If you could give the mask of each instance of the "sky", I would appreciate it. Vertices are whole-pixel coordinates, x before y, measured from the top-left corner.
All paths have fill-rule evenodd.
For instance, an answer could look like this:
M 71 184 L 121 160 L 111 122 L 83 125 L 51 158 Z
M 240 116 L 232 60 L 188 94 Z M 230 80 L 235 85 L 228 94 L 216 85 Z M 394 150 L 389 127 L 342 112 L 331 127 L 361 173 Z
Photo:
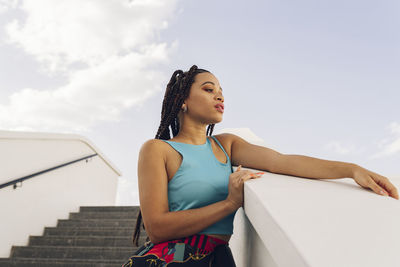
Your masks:
M 144 142 L 155 137 L 161 118 L 161 108 L 166 86 L 173 72 L 178 69 L 186 71 L 193 65 L 209 70 L 216 76 L 224 90 L 225 111 L 221 122 L 215 126 L 213 134 L 229 132 L 239 135 L 250 142 L 268 147 L 284 154 L 304 155 L 316 158 L 354 163 L 387 177 L 400 176 L 400 109 L 398 104 L 400 97 L 400 2 L 393 0 L 370 1 L 366 0 L 243 1 L 121 0 L 96 1 L 92 0 L 0 0 L 0 130 L 66 133 L 80 134 L 93 142 L 122 173 L 118 183 L 117 205 L 138 205 L 137 174 L 138 151 Z

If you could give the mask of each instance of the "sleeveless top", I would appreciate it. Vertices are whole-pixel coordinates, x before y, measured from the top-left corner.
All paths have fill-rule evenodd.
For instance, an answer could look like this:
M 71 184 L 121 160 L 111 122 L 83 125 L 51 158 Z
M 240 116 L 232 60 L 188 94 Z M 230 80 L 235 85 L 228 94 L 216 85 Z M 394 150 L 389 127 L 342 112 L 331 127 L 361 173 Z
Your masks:
M 211 142 L 207 136 L 206 144 L 198 145 L 189 144 L 159 139 L 173 147 L 182 157 L 182 162 L 178 170 L 168 184 L 168 202 L 170 211 L 175 211 L 199 208 L 226 199 L 228 192 L 229 177 L 233 170 L 229 157 L 220 143 L 214 136 L 211 136 L 221 148 L 226 155 L 227 163 L 220 162 L 215 156 L 212 149 Z M 236 210 L 219 221 L 202 230 L 199 234 L 233 234 L 233 221 Z

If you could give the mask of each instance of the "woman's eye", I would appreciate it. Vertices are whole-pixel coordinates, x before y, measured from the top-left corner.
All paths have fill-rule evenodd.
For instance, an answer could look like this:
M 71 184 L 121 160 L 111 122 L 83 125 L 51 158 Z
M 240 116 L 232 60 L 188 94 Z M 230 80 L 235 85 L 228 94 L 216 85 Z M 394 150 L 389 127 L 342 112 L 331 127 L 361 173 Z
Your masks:
M 213 89 L 205 89 L 206 91 L 211 90 L 209 91 L 213 91 Z

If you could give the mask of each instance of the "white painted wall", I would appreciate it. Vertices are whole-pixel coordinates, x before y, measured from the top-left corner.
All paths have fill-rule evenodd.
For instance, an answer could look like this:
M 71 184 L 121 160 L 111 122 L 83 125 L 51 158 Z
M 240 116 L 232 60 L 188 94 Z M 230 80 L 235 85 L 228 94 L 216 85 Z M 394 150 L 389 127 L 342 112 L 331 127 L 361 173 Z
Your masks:
M 393 267 L 400 267 L 400 200 L 379 195 L 369 190 L 362 188 L 350 178 L 338 179 L 311 179 L 270 173 L 266 172 L 260 179 L 253 179 L 246 182 L 244 190 L 244 209 L 238 210 L 234 222 L 234 233 L 230 241 L 230 246 L 238 267 L 301 267 L 305 266 L 312 267 L 374 267 L 378 266 Z M 387 178 L 399 189 L 400 187 L 400 176 Z
M 118 179 L 121 173 L 92 143 L 83 136 L 71 134 L 41 133 L 4 131 L 0 131 L 0 184 L 73 160 L 96 153 L 99 154 L 87 161 L 82 161 L 45 173 L 25 181 L 15 189 L 11 186 L 0 189 L 0 221 L 1 225 L 0 252 L 0 257 L 9 257 L 12 245 L 24 246 L 28 244 L 29 235 L 42 235 L 45 226 L 55 227 L 58 219 L 67 219 L 70 212 L 79 212 L 79 206 L 88 206 L 115 205 Z
M 235 216 L 234 223 L 234 233 L 231 238 L 229 245 L 232 251 L 237 267 L 277 267 L 277 266 L 265 245 L 247 217 L 242 208 L 240 208 L 237 212 Z

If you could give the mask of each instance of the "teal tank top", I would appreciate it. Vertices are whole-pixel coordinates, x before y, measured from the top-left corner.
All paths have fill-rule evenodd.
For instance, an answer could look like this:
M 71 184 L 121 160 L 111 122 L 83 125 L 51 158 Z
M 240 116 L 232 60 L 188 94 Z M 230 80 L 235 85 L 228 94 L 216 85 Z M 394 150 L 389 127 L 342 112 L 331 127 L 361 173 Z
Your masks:
M 168 184 L 168 202 L 170 211 L 175 211 L 199 208 L 226 199 L 228 192 L 229 177 L 233 170 L 229 157 L 220 143 L 214 136 L 211 136 L 221 148 L 225 154 L 227 159 L 226 163 L 220 162 L 215 156 L 212 149 L 211 142 L 207 136 L 206 144 L 196 145 L 164 140 L 176 150 L 182 157 L 182 162 L 178 170 Z M 202 230 L 199 234 L 233 234 L 233 220 L 236 212 L 233 212 L 214 224 Z

